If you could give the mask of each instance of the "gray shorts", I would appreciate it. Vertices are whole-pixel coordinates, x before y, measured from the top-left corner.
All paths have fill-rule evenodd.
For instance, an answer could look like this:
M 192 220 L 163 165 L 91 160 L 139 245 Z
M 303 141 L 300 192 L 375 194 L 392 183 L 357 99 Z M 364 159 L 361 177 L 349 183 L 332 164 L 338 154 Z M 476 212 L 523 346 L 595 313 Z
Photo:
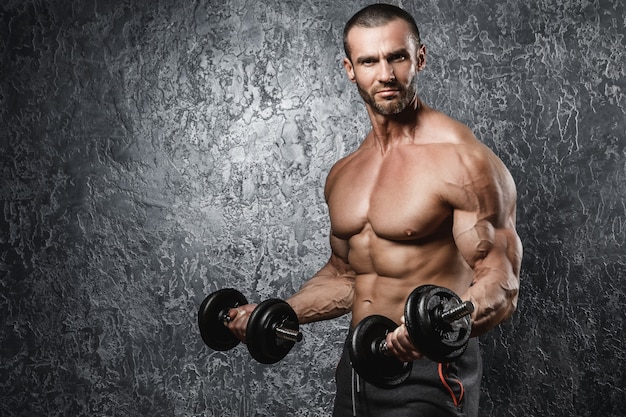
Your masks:
M 482 361 L 477 338 L 471 338 L 465 353 L 454 362 L 447 364 L 439 364 L 427 359 L 415 361 L 409 378 L 401 384 L 391 388 L 381 388 L 370 384 L 358 376 L 351 366 L 347 348 L 345 348 L 336 371 L 336 394 L 333 417 L 446 417 L 477 417 L 480 392 L 480 384 L 482 376 Z

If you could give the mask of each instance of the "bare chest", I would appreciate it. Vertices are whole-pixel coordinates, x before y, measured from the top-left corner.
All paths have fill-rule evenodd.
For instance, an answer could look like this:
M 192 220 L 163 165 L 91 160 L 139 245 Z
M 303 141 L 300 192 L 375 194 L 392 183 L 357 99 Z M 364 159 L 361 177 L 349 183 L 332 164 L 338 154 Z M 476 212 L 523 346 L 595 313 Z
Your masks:
M 386 162 L 348 170 L 338 179 L 329 196 L 329 204 L 330 216 L 333 232 L 338 236 L 346 239 L 359 234 L 368 224 L 378 237 L 393 240 L 412 240 L 424 238 L 438 230 L 443 221 L 451 215 L 451 209 L 441 200 L 441 193 L 446 186 L 446 182 L 442 180 L 441 167 L 436 167 L 426 161 L 408 161 L 397 158 Z

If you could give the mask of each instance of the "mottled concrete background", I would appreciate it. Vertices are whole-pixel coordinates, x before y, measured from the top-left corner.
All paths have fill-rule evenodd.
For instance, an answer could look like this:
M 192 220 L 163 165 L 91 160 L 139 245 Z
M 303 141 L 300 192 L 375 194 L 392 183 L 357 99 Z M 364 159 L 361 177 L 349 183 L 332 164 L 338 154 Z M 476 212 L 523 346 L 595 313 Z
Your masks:
M 333 372 L 347 325 L 346 318 L 305 327 L 306 339 L 276 366 L 253 363 L 243 345 L 223 354 L 205 348 L 196 327 L 196 310 L 206 294 L 224 286 L 238 287 L 253 301 L 290 295 L 326 261 L 328 225 L 321 187 L 331 163 L 356 147 L 370 126 L 360 99 L 342 72 L 340 33 L 346 19 L 367 2 L 326 0 L 60 1 L 5 0 L 0 8 L 0 200 L 0 416 L 328 416 L 333 396 Z M 481 416 L 623 416 L 626 402 L 625 347 L 626 136 L 625 9 L 623 0 L 420 0 L 401 3 L 417 17 L 429 55 L 420 86 L 423 100 L 469 125 L 509 166 L 519 190 L 518 229 L 525 246 L 519 310 L 511 321 L 482 339 L 485 363 Z

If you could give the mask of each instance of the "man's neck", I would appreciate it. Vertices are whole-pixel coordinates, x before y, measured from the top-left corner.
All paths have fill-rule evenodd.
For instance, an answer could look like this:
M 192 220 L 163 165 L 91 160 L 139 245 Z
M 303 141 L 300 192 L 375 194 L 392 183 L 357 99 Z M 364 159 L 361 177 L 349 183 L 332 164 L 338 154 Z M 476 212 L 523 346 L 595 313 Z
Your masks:
M 366 106 L 372 126 L 372 133 L 376 143 L 380 148 L 384 154 L 392 147 L 397 144 L 402 143 L 412 142 L 415 137 L 415 132 L 419 125 L 420 119 L 420 114 L 424 111 L 424 106 L 417 96 L 401 113 L 390 115 L 383 115 L 377 112 L 368 105 Z

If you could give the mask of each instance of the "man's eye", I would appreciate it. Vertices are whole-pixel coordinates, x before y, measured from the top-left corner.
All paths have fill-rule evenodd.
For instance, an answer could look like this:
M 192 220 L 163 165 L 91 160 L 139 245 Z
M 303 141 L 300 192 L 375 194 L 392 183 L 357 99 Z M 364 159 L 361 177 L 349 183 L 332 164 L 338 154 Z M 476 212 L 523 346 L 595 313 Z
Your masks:
M 396 56 L 392 56 L 390 60 L 394 62 L 400 62 L 405 60 L 407 58 L 403 55 L 394 55 Z

